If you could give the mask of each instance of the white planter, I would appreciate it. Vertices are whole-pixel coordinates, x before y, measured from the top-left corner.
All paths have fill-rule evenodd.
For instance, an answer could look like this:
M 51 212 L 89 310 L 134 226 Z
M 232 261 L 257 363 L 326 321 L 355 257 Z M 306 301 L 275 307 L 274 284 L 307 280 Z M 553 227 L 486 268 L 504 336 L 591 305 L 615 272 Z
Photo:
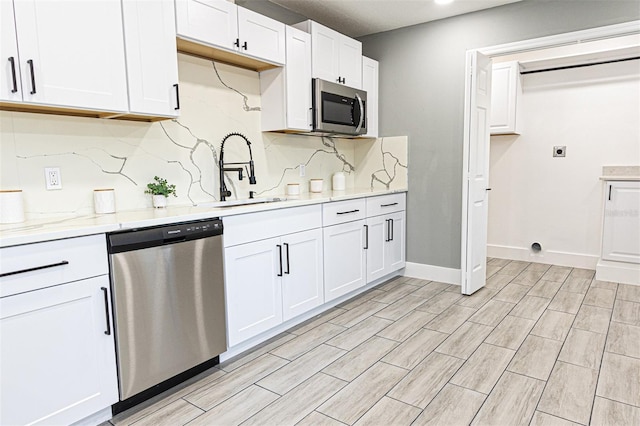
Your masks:
M 153 202 L 153 206 L 156 208 L 165 208 L 167 205 L 167 197 L 163 195 L 154 195 L 152 196 Z

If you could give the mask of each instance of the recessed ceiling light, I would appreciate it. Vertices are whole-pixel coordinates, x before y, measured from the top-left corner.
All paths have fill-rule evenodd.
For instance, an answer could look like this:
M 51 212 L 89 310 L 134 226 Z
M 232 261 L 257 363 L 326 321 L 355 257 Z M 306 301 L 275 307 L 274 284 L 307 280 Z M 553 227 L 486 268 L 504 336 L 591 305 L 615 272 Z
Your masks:
M 442 5 L 451 3 L 454 1 L 452 0 L 434 0 L 436 4 Z

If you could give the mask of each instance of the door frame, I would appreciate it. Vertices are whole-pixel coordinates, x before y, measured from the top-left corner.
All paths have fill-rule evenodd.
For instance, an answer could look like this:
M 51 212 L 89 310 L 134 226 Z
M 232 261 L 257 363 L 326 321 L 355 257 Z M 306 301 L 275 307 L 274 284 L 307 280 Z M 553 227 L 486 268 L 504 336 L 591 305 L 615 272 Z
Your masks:
M 640 19 L 623 23 L 554 35 L 515 42 L 466 50 L 465 79 L 465 98 L 464 103 L 465 107 L 464 126 L 465 136 L 470 126 L 470 115 L 465 112 L 471 98 L 471 90 L 470 77 L 472 64 L 470 60 L 472 53 L 476 51 L 492 58 L 501 56 L 576 44 L 604 39 L 636 34 L 640 33 Z M 460 282 L 463 289 L 467 275 L 466 260 L 469 238 L 473 238 L 474 234 L 469 229 L 468 217 L 469 195 L 467 177 L 469 154 L 469 140 L 466 136 L 463 140 L 463 161 L 461 233 Z

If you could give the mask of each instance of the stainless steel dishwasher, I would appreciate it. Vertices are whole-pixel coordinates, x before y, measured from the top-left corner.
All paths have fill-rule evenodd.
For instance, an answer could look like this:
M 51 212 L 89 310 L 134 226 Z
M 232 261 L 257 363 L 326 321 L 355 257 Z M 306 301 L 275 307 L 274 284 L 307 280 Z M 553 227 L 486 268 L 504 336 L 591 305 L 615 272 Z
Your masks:
M 217 364 L 218 356 L 227 348 L 222 242 L 223 225 L 221 219 L 213 219 L 115 232 L 108 235 L 116 340 L 120 402 L 113 406 L 114 415 L 173 386 Z

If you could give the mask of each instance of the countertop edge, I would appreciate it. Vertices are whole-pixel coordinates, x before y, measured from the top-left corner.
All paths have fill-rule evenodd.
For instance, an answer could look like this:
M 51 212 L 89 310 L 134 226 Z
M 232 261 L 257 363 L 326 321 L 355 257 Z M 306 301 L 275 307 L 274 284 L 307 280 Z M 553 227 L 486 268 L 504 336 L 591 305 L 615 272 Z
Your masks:
M 620 175 L 618 176 L 602 176 L 601 175 L 600 180 L 607 181 L 640 181 L 640 176 L 630 176 Z

